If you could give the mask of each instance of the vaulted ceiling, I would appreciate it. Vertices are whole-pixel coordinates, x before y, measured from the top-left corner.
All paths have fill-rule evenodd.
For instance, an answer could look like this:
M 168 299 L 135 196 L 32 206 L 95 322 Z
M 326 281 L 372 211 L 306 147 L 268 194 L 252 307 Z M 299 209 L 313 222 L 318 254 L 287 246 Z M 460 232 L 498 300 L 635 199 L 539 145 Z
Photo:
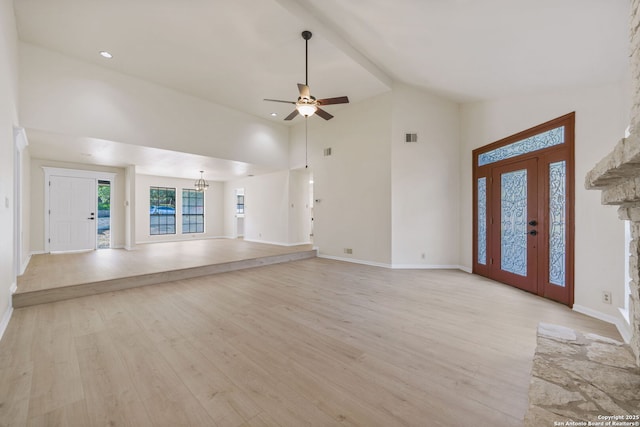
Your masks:
M 347 95 L 354 103 L 389 90 L 394 81 L 415 85 L 462 103 L 569 87 L 595 85 L 620 81 L 628 70 L 628 0 L 349 0 L 55 0 L 14 0 L 20 40 L 175 89 L 279 123 L 292 109 L 292 105 L 263 102 L 263 98 L 297 99 L 296 83 L 304 82 L 304 42 L 299 34 L 306 28 L 314 33 L 309 43 L 309 84 L 316 97 Z M 114 54 L 110 60 L 97 55 L 104 49 Z

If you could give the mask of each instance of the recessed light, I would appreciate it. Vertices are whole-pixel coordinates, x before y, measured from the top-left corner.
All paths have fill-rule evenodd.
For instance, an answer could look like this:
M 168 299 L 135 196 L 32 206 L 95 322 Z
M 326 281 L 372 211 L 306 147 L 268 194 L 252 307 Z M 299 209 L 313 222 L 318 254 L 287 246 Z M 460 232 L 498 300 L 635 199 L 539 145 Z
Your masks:
M 274 112 L 273 112 L 269 114 L 273 117 L 276 117 L 278 114 Z
M 99 54 L 103 57 L 109 59 L 113 58 L 113 56 L 110 52 L 106 51 L 100 51 Z

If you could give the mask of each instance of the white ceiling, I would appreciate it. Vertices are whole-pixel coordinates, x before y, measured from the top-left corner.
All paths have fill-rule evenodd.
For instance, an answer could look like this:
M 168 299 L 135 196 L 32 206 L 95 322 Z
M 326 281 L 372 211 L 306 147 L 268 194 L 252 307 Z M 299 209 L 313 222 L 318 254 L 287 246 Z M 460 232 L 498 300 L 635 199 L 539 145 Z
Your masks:
M 96 64 L 151 81 L 255 115 L 280 122 L 292 110 L 291 105 L 263 102 L 263 98 L 294 100 L 298 97 L 296 83 L 304 82 L 304 42 L 299 33 L 306 28 L 314 33 L 309 43 L 309 83 L 313 95 L 319 98 L 347 95 L 353 103 L 389 90 L 393 80 L 415 85 L 461 102 L 466 102 L 555 89 L 609 83 L 622 79 L 628 68 L 628 0 L 316 0 L 14 0 L 20 39 Z M 97 54 L 101 50 L 109 50 L 115 57 L 108 61 Z M 326 107 L 335 115 L 340 106 Z M 270 112 L 277 112 L 279 116 L 271 119 Z
M 274 172 L 273 168 L 241 162 L 220 159 L 194 154 L 128 144 L 93 138 L 81 137 L 71 137 L 67 135 L 59 135 L 31 129 L 29 133 L 29 149 L 32 157 L 57 161 L 84 164 L 96 164 L 115 167 L 126 167 L 130 165 L 136 165 L 136 172 L 144 175 L 169 176 L 195 180 L 200 177 L 199 170 L 205 171 L 205 179 L 209 181 L 224 181 L 235 178 Z

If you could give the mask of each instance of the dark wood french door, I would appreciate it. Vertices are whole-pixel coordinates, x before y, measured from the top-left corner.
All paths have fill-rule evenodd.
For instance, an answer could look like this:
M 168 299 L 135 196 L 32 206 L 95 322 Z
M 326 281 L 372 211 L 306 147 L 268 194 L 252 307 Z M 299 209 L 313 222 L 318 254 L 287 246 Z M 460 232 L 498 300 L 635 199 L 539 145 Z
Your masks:
M 575 117 L 572 113 L 474 151 L 474 258 L 473 269 L 475 273 L 560 302 L 572 306 L 573 298 L 573 146 Z
M 492 222 L 488 238 L 491 242 L 490 261 L 493 265 L 493 277 L 497 280 L 531 292 L 537 293 L 538 236 L 537 183 L 537 159 L 534 158 L 492 168 L 490 194 L 495 195 L 501 194 L 501 197 L 492 197 Z

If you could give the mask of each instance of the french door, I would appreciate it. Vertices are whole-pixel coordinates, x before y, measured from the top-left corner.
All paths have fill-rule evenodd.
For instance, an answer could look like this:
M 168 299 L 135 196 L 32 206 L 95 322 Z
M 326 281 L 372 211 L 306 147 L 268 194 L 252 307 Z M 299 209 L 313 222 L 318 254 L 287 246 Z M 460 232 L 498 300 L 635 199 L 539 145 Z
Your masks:
M 572 306 L 573 297 L 573 156 L 575 114 L 567 115 L 473 151 L 474 167 L 474 273 L 479 274 L 541 296 Z

